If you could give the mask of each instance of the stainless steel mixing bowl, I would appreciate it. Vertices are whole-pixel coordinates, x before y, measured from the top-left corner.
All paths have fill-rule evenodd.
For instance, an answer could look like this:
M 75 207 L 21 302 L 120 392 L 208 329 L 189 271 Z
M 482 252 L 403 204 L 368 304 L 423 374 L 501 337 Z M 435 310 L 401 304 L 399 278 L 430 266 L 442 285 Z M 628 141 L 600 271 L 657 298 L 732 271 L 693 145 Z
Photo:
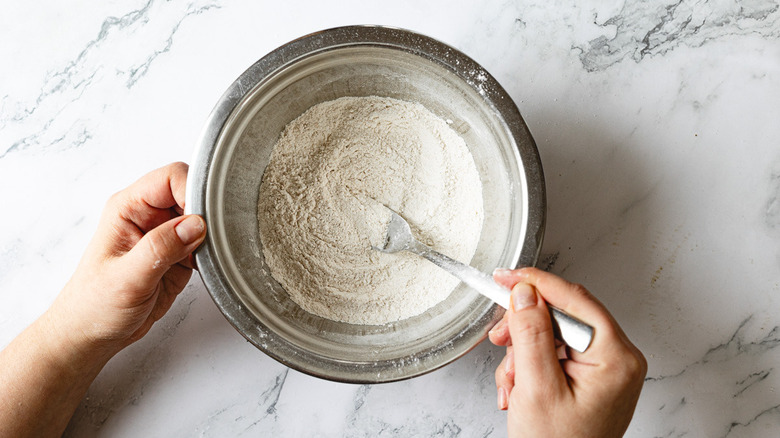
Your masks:
M 436 40 L 405 30 L 373 26 L 351 26 L 322 31 L 297 39 L 271 52 L 249 68 L 225 92 L 208 119 L 189 171 L 186 210 L 204 216 L 209 228 L 207 238 L 195 255 L 201 277 L 221 312 L 247 340 L 277 360 L 299 371 L 330 380 L 357 383 L 389 382 L 420 375 L 452 362 L 480 343 L 504 311 L 462 284 L 443 302 L 416 317 L 381 326 L 355 325 L 332 321 L 304 312 L 270 275 L 262 253 L 258 232 L 257 205 L 260 182 L 274 145 L 285 125 L 315 104 L 345 96 L 384 96 L 420 103 L 445 120 L 464 138 L 475 160 L 482 181 L 485 217 L 478 248 L 470 264 L 489 272 L 499 266 L 534 265 L 541 245 L 545 218 L 545 189 L 541 165 L 535 143 L 511 98 L 489 73 L 466 55 Z

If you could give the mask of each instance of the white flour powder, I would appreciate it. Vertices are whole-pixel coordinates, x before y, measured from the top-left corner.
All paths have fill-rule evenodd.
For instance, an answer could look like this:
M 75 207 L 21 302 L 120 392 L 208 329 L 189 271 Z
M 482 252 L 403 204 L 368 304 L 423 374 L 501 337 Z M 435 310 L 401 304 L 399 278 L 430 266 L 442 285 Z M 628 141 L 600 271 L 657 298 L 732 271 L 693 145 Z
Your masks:
M 446 298 L 459 281 L 419 256 L 407 253 L 385 254 L 372 250 L 371 245 L 382 241 L 388 217 L 382 203 L 397 211 L 408 220 L 416 237 L 439 251 L 464 262 L 471 261 L 481 230 L 483 212 L 480 180 L 472 157 L 464 141 L 442 120 L 419 104 L 381 97 L 347 97 L 316 105 L 287 125 L 276 145 L 260 186 L 258 214 L 263 253 L 272 275 L 304 310 L 328 319 L 358 324 L 383 324 L 419 314 Z

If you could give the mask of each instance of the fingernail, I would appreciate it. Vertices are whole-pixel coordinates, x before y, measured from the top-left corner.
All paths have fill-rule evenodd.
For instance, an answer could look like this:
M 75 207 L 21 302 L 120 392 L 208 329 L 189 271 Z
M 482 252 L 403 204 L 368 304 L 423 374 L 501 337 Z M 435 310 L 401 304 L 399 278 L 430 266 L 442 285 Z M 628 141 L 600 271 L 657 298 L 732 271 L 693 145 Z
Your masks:
M 203 220 L 199 216 L 193 215 L 188 217 L 176 225 L 175 230 L 178 236 L 184 245 L 187 245 L 193 242 L 202 235 L 204 228 Z
M 493 275 L 496 276 L 505 276 L 512 272 L 512 270 L 504 268 L 496 268 L 495 270 L 494 268 Z
M 498 408 L 499 410 L 503 410 L 507 409 L 507 392 L 505 388 L 503 387 L 499 387 L 498 390 Z
M 518 283 L 513 287 L 512 294 L 513 310 L 516 311 L 532 306 L 536 305 L 537 301 L 536 293 L 532 287 L 525 283 Z
M 509 375 L 511 373 L 514 371 L 514 355 L 512 351 L 510 346 L 510 348 L 507 348 L 507 354 L 505 364 L 505 374 Z
M 489 332 L 489 335 L 491 335 L 495 333 L 503 327 L 505 319 L 504 321 L 503 319 L 497 323 Z

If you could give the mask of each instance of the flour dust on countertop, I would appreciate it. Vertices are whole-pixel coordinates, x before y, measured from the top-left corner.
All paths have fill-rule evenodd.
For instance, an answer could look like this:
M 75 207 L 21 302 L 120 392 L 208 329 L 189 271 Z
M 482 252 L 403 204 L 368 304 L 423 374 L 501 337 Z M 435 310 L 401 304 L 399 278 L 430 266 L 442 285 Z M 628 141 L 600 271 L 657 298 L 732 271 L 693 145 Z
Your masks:
M 445 299 L 458 283 L 457 279 L 422 258 L 408 253 L 384 254 L 372 249 L 371 245 L 382 241 L 389 216 L 382 203 L 395 210 L 408 220 L 416 237 L 441 252 L 464 262 L 470 262 L 478 243 L 483 219 L 482 187 L 475 164 L 466 144 L 446 122 L 419 104 L 389 98 L 373 97 L 346 97 L 315 105 L 286 126 L 275 146 L 261 183 L 258 205 L 259 230 L 265 259 L 272 275 L 304 310 L 328 319 L 350 323 L 379 325 L 418 315 Z

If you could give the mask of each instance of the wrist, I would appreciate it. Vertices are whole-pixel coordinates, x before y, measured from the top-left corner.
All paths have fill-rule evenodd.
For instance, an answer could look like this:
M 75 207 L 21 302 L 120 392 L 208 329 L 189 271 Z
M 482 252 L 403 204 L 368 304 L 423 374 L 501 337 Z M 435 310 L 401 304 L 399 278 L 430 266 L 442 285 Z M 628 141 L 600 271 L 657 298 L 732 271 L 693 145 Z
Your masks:
M 85 372 L 96 376 L 103 367 L 121 348 L 110 343 L 96 341 L 89 336 L 88 331 L 76 324 L 70 319 L 61 315 L 56 307 L 54 305 L 36 321 L 35 327 L 43 354 L 55 365 L 61 367 L 63 371 L 81 374 Z

